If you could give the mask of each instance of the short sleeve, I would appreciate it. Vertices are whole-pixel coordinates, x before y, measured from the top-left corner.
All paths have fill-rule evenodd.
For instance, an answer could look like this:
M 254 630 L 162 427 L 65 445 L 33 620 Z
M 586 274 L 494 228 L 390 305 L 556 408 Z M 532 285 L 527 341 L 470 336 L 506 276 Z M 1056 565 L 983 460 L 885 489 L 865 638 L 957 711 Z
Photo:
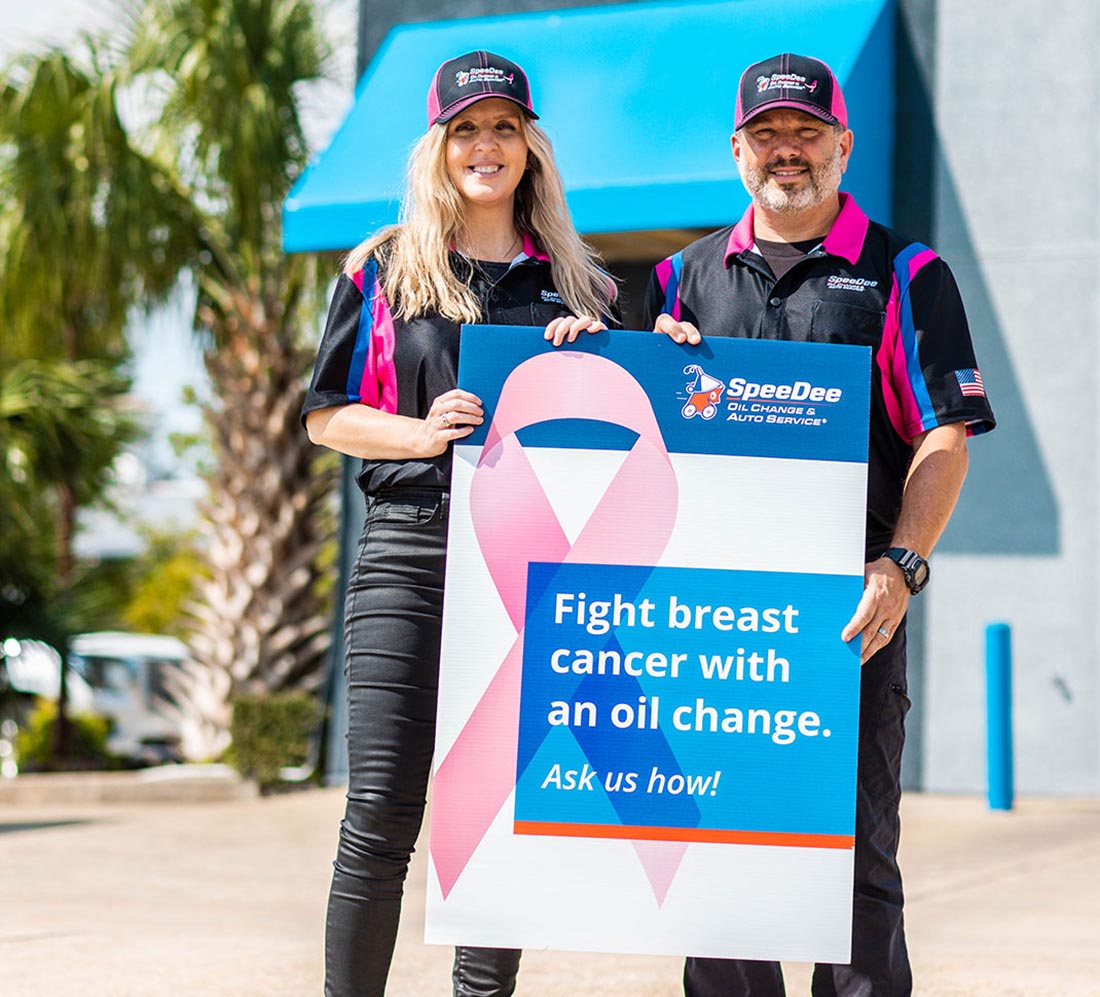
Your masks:
M 678 323 L 681 319 L 680 310 L 680 272 L 683 267 L 683 258 L 680 253 L 676 253 L 654 266 L 645 295 L 645 320 L 647 328 L 651 329 L 659 314 L 671 315 Z
M 659 282 L 656 270 L 651 273 L 646 289 L 643 310 L 644 327 L 648 329 L 652 328 L 658 315 L 663 312 L 664 294 Z
M 396 412 L 396 380 L 393 362 L 393 321 L 391 312 L 379 281 L 376 261 L 370 260 L 363 269 L 352 275 L 342 274 L 337 282 L 309 388 L 301 412 L 303 424 L 308 413 L 319 409 L 361 403 L 389 412 Z
M 965 421 L 969 436 L 993 430 L 995 420 L 977 362 L 963 303 L 953 276 L 945 262 L 924 246 L 913 244 L 895 260 L 894 284 L 888 306 L 882 344 L 877 359 L 890 420 L 898 434 L 910 444 L 917 435 L 938 426 Z

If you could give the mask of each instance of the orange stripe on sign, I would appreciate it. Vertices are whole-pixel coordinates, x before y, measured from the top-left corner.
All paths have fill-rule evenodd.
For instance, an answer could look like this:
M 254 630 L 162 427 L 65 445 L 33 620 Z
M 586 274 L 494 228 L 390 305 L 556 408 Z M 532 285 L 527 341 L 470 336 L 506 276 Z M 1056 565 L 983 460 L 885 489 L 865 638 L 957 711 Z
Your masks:
M 761 845 L 812 848 L 853 849 L 854 835 L 809 834 L 687 828 L 559 823 L 555 822 L 514 821 L 514 833 L 518 835 L 530 835 L 690 842 Z

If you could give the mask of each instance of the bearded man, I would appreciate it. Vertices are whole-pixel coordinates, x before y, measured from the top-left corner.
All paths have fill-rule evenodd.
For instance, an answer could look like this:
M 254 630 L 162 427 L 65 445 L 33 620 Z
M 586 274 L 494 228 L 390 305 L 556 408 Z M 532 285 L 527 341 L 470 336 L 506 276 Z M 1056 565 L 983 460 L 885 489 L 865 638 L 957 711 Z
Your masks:
M 811 992 L 817 996 L 910 995 L 912 982 L 903 929 L 903 891 L 896 855 L 899 839 L 900 765 L 907 709 L 905 612 L 910 598 L 929 584 L 928 558 L 951 515 L 967 470 L 967 437 L 993 429 L 995 423 L 977 367 L 963 305 L 948 266 L 929 249 L 871 221 L 839 186 L 854 145 L 843 95 L 829 67 L 814 58 L 785 53 L 749 66 L 740 79 L 731 152 L 753 202 L 737 224 L 703 238 L 656 266 L 647 294 L 647 315 L 655 330 L 683 343 L 699 344 L 702 335 L 871 346 L 872 350 L 864 594 L 838 640 L 860 639 L 862 663 L 856 816 L 852 957 L 849 965 L 816 965 Z M 683 983 L 687 997 L 776 997 L 786 992 L 778 962 L 689 958 Z M 813 570 L 814 551 L 806 551 L 807 570 Z

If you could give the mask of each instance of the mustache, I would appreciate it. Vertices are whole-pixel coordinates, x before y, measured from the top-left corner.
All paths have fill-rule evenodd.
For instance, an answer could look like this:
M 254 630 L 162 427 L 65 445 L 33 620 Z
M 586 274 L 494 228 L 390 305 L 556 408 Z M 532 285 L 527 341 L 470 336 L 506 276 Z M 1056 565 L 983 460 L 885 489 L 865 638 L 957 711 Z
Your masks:
M 779 168 L 799 167 L 810 168 L 810 163 L 799 157 L 793 157 L 786 159 L 777 159 L 769 161 L 765 166 L 765 170 L 773 170 Z

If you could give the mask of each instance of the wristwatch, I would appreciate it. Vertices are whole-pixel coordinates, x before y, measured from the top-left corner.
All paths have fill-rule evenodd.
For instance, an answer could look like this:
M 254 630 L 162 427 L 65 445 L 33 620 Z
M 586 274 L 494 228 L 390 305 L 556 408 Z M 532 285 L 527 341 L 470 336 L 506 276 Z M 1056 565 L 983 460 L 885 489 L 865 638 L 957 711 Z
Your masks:
M 916 552 L 903 547 L 892 547 L 885 551 L 883 556 L 892 560 L 899 566 L 903 573 L 906 584 L 912 594 L 916 594 L 922 591 L 928 583 L 930 576 L 930 569 L 927 561 Z

